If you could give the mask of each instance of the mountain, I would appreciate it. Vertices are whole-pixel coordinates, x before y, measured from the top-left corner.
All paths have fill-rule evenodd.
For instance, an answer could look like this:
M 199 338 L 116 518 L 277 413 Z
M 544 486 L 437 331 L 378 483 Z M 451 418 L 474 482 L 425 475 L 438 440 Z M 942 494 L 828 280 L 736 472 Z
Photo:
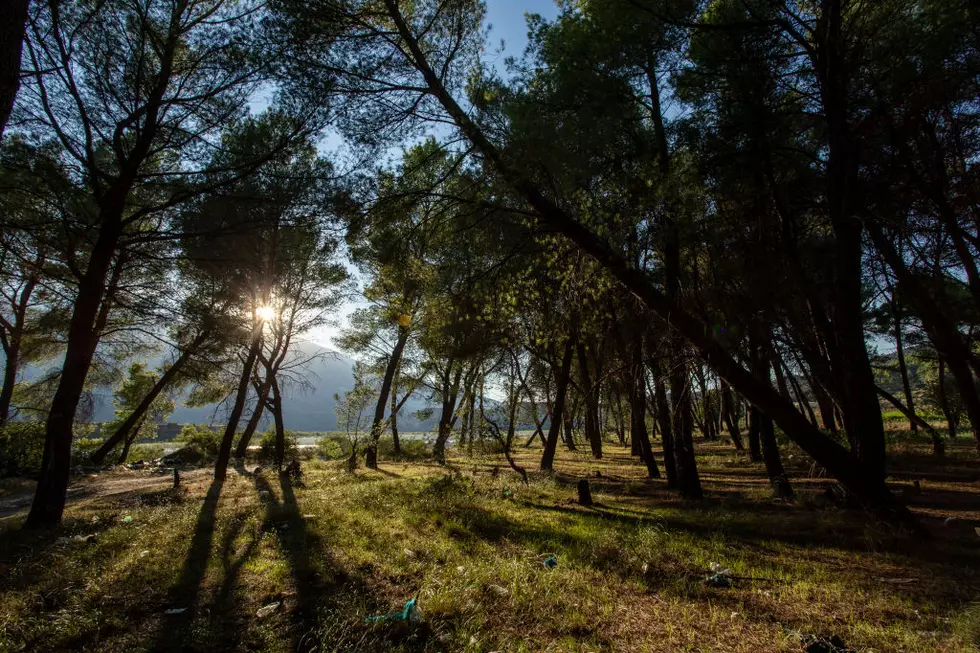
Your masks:
M 337 352 L 312 343 L 304 343 L 298 346 L 298 351 L 303 358 L 313 360 L 306 369 L 294 370 L 293 375 L 304 379 L 306 387 L 288 385 L 284 388 L 283 407 L 285 428 L 297 431 L 336 431 L 335 394 L 342 394 L 353 387 L 353 360 Z M 229 402 L 196 408 L 187 407 L 179 398 L 177 407 L 168 422 L 179 424 L 223 424 L 230 409 Z M 431 431 L 437 424 L 437 414 L 422 422 L 414 418 L 413 413 L 429 406 L 422 391 L 417 391 L 398 412 L 399 429 L 405 431 Z M 103 422 L 113 419 L 112 389 L 101 388 L 94 392 L 95 407 L 92 422 Z M 267 411 L 260 427 L 264 429 L 273 420 Z M 161 359 L 151 359 L 147 364 L 152 367 L 159 367 Z M 249 414 L 247 410 L 242 423 Z

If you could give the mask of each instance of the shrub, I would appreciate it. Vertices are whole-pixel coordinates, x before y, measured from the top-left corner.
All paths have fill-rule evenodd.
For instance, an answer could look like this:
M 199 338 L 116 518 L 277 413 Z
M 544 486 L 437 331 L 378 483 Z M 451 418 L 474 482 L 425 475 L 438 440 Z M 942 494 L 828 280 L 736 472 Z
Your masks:
M 206 426 L 200 426 L 192 424 L 185 424 L 175 440 L 188 445 L 194 445 L 202 452 L 209 456 L 217 456 L 223 434 L 221 431 L 214 430 Z
M 102 446 L 104 439 L 100 438 L 80 437 L 76 436 L 72 444 L 72 457 L 73 465 L 83 465 L 87 464 L 92 453 Z
M 275 457 L 276 432 L 274 427 L 271 427 L 261 434 L 258 456 L 261 461 L 274 461 Z M 284 462 L 297 459 L 299 451 L 298 446 L 298 441 L 293 431 L 286 430 L 284 434 Z
M 44 446 L 44 437 L 45 427 L 43 422 L 37 421 L 28 422 L 10 422 L 4 427 L 0 429 L 0 477 L 20 475 L 37 473 L 40 469 Z
M 396 456 L 394 450 L 394 441 L 389 437 L 379 439 L 378 448 L 379 457 L 384 459 L 419 460 L 431 457 L 432 453 L 432 447 L 424 439 L 418 438 L 400 438 L 401 455 Z
M 326 433 L 317 440 L 316 445 L 317 454 L 324 459 L 335 460 L 346 458 L 349 454 L 349 444 L 343 435 Z

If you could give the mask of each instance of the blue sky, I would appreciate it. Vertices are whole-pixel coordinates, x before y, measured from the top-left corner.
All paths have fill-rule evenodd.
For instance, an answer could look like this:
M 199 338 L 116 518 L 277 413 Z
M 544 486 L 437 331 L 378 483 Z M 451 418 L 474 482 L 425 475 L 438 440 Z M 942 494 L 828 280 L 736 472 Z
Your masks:
M 548 20 L 557 17 L 558 9 L 553 0 L 486 0 L 487 11 L 486 22 L 491 28 L 486 56 L 487 61 L 496 65 L 501 74 L 505 74 L 504 59 L 509 56 L 519 58 L 525 49 L 527 42 L 527 31 L 526 14 L 539 14 Z M 309 334 L 308 338 L 314 342 L 334 349 L 333 340 L 346 321 L 348 315 L 362 303 L 357 301 L 350 301 L 336 311 L 336 325 L 320 328 Z M 504 46 L 500 53 L 496 54 L 500 48 L 501 40 Z

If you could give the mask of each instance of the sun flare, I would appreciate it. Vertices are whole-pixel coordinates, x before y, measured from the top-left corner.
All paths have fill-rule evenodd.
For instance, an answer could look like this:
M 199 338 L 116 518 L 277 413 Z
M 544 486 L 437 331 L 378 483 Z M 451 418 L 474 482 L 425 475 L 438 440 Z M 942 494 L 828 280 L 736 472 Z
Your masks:
M 255 314 L 258 319 L 262 321 L 269 321 L 275 318 L 276 312 L 274 308 L 270 306 L 260 306 L 255 309 Z

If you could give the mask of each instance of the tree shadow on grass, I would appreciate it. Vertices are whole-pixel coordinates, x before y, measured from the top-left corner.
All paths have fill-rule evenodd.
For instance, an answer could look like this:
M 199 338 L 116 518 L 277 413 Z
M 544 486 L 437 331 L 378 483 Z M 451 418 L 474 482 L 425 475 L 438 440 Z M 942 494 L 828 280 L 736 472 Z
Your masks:
M 197 610 L 201 588 L 209 560 L 216 523 L 217 510 L 223 482 L 217 479 L 211 485 L 206 495 L 196 523 L 190 546 L 179 578 L 171 594 L 171 609 L 176 612 L 164 615 L 164 623 L 157 641 L 151 650 L 158 651 L 182 650 L 181 642 L 186 636 Z

